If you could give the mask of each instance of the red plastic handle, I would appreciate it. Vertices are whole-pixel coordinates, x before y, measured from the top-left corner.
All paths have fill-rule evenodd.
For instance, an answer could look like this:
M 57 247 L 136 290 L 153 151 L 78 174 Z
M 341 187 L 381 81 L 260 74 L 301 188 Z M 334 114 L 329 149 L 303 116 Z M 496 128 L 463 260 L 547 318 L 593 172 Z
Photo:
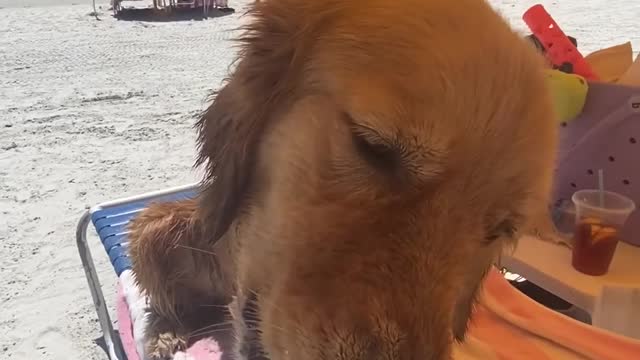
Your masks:
M 581 54 L 541 4 L 538 4 L 533 6 L 524 13 L 523 19 L 532 32 L 539 40 L 545 49 L 547 58 L 555 65 L 560 66 L 564 63 L 571 63 L 573 67 L 573 72 L 590 80 L 598 80 L 597 76 Z

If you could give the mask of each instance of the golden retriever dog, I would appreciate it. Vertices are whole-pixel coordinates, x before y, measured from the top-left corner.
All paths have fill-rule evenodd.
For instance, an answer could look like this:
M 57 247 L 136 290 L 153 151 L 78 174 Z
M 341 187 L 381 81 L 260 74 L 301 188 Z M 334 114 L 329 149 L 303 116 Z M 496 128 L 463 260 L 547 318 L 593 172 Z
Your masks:
M 146 343 L 152 359 L 168 359 L 190 339 L 206 306 L 229 305 L 235 331 L 234 359 L 302 360 L 450 360 L 453 342 L 462 341 L 481 281 L 503 249 L 514 244 L 519 233 L 548 229 L 547 207 L 555 159 L 556 123 L 543 72 L 543 61 L 533 48 L 482 0 L 271 0 L 253 4 L 238 60 L 228 80 L 198 122 L 200 164 L 206 165 L 207 173 L 198 199 L 152 206 L 131 224 L 131 255 L 140 286 L 149 294 L 154 315 Z

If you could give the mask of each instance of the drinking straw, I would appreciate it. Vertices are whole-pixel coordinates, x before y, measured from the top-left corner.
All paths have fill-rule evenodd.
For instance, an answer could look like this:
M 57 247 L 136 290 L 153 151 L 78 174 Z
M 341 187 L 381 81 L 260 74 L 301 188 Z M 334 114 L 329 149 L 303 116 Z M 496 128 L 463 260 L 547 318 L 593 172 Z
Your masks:
M 603 169 L 599 169 L 598 172 L 598 180 L 599 194 L 599 198 L 600 206 L 603 207 L 604 207 L 604 184 L 603 173 Z

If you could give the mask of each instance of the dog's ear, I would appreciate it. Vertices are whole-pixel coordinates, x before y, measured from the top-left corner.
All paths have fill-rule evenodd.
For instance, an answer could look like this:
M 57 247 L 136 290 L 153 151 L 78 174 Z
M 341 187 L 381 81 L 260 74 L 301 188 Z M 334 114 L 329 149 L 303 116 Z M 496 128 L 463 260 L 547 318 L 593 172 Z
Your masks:
M 224 87 L 216 94 L 212 103 L 197 123 L 199 154 L 196 165 L 206 164 L 206 175 L 202 190 L 201 205 L 203 224 L 209 241 L 215 242 L 224 234 L 242 209 L 247 206 L 253 187 L 258 150 L 262 135 L 275 119 L 274 113 L 281 111 L 294 99 L 302 72 L 304 53 L 308 45 L 305 40 L 308 36 L 308 24 L 303 24 L 295 10 L 286 6 L 286 0 L 255 3 L 249 13 L 253 18 L 246 27 L 244 34 L 240 39 L 241 45 L 237 65 Z
M 226 230 L 234 217 L 240 196 L 243 192 L 247 185 L 249 165 L 244 158 L 246 154 L 239 153 L 243 148 L 249 145 L 247 141 L 248 129 L 243 125 L 246 121 L 237 101 L 234 86 L 229 83 L 216 93 L 213 102 L 201 116 L 196 125 L 199 151 L 195 166 L 205 165 L 205 178 L 201 185 L 200 206 L 203 229 L 208 241 L 216 242 Z

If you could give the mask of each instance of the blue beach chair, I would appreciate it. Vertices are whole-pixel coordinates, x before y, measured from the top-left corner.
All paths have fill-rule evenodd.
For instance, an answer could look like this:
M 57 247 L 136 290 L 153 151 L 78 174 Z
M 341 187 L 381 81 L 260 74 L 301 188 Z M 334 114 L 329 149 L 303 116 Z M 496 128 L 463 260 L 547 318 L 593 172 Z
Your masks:
M 197 193 L 198 184 L 191 184 L 167 189 L 101 203 L 87 210 L 82 216 L 77 226 L 76 236 L 77 246 L 91 293 L 106 346 L 106 350 L 110 360 L 127 360 L 126 355 L 112 322 L 112 317 L 107 307 L 87 240 L 87 233 L 90 222 L 92 223 L 118 277 L 126 270 L 131 269 L 131 262 L 128 256 L 128 235 L 127 224 L 151 202 L 161 202 L 176 201 L 191 198 Z

